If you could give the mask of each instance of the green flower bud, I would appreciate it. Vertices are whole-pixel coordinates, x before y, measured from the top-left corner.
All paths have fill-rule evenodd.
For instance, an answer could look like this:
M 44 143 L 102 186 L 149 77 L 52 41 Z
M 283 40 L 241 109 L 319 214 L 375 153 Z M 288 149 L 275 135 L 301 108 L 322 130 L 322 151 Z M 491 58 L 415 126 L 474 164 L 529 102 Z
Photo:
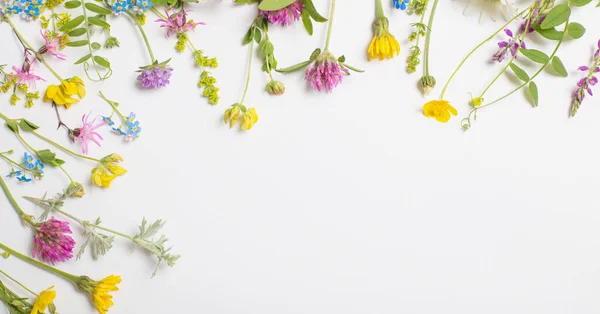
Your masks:
M 429 75 L 426 75 L 421 78 L 419 83 L 422 90 L 424 94 L 429 94 L 436 84 L 436 81 L 434 77 Z
M 285 93 L 285 86 L 282 82 L 276 81 L 270 81 L 267 85 L 265 89 L 268 94 L 277 96 L 282 95 Z

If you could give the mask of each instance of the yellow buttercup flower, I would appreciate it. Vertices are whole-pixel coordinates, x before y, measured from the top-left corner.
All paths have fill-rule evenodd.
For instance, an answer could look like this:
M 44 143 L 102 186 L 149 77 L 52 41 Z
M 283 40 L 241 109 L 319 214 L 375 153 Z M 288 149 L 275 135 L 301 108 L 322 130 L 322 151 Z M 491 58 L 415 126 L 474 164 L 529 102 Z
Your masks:
M 76 76 L 69 79 L 63 80 L 59 86 L 55 85 L 50 85 L 48 86 L 44 95 L 44 101 L 47 102 L 53 101 L 56 105 L 62 105 L 68 108 L 73 104 L 79 102 L 86 94 L 85 84 L 81 79 Z M 77 95 L 80 99 L 73 98 L 74 95 Z
M 425 116 L 431 118 L 435 118 L 439 122 L 445 123 L 449 121 L 451 117 L 451 114 L 455 116 L 458 114 L 457 110 L 452 106 L 450 105 L 448 101 L 444 100 L 433 100 L 426 103 L 423 107 L 423 112 Z
M 256 112 L 255 108 L 250 108 L 245 114 L 244 112 L 241 128 L 243 130 L 248 130 L 252 129 L 253 125 L 258 122 L 258 116 Z
M 398 42 L 393 35 L 389 34 L 389 23 L 386 17 L 380 17 L 382 18 L 377 18 L 373 24 L 374 32 L 374 36 L 367 50 L 369 61 L 373 60 L 374 58 L 378 58 L 379 60 L 390 59 L 398 55 L 400 51 L 400 46 Z
M 34 314 L 43 313 L 50 304 L 52 304 L 56 296 L 56 291 L 53 290 L 53 287 L 50 287 L 49 289 L 42 291 L 36 299 L 31 312 L 30 314 Z

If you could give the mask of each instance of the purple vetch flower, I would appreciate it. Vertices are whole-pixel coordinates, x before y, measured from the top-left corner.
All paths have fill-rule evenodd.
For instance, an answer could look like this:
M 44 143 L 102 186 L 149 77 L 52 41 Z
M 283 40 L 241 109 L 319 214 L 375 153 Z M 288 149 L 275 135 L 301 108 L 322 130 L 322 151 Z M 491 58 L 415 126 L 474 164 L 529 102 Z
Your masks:
M 36 233 L 34 237 L 32 256 L 39 258 L 42 262 L 53 264 L 57 262 L 65 262 L 73 257 L 73 249 L 75 245 L 75 242 L 71 236 L 72 232 L 67 222 L 58 220 L 53 217 L 52 218 L 36 226 Z
M 576 90 L 574 91 L 571 106 L 571 116 L 575 116 L 578 110 L 586 95 L 586 91 L 589 96 L 593 96 L 592 87 L 598 83 L 598 79 L 595 74 L 596 73 L 600 72 L 600 41 L 598 41 L 597 46 L 598 48 L 594 54 L 593 63 L 591 67 L 585 66 L 581 66 L 577 69 L 583 72 L 587 72 L 587 76 L 583 77 L 578 81 Z
M 311 86 L 319 91 L 326 89 L 329 93 L 343 81 L 343 75 L 349 75 L 349 71 L 339 63 L 337 59 L 329 52 L 325 52 L 319 56 L 318 56 L 314 63 L 307 68 L 305 76 L 305 79 L 310 82 Z
M 169 79 L 171 76 L 173 69 L 166 64 L 166 62 L 161 64 L 156 64 L 149 66 L 141 68 L 140 72 L 141 72 L 137 79 L 140 83 L 142 87 L 147 88 L 157 88 L 165 86 L 170 83 Z
M 273 11 L 267 11 L 259 10 L 259 15 L 262 17 L 267 19 L 270 24 L 277 24 L 281 26 L 289 26 L 294 22 L 299 20 L 304 9 L 304 5 L 301 0 L 297 0 L 286 7 L 279 10 Z
M 510 51 L 511 55 L 517 58 L 518 48 L 526 49 L 526 45 L 524 41 L 517 42 L 518 40 L 510 29 L 505 29 L 504 32 L 509 37 L 507 41 L 502 41 L 498 43 L 499 49 L 492 57 L 493 61 L 502 62 L 505 58 L 508 52 Z

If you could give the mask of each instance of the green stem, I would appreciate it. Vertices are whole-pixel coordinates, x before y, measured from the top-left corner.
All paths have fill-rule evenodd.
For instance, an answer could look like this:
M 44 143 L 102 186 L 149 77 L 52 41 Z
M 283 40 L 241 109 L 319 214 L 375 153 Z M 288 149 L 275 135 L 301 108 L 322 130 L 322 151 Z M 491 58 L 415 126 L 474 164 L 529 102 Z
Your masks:
M 40 134 L 36 131 L 32 131 L 31 133 L 50 144 L 73 156 L 76 157 L 84 159 L 91 160 L 89 161 L 101 162 L 100 160 L 95 158 L 83 155 L 76 153 L 61 145 L 44 136 Z
M 494 33 L 480 43 L 468 53 L 458 66 L 453 72 L 447 81 L 442 90 L 440 95 L 440 99 L 443 99 L 446 91 L 450 83 L 454 77 L 473 53 L 486 43 L 494 38 L 498 34 L 503 31 L 506 27 L 520 16 L 529 9 L 525 9 L 516 15 L 510 20 L 501 27 Z
M 4 275 L 6 277 L 17 284 L 24 289 L 35 296 L 37 296 L 37 293 L 34 292 L 25 286 L 25 285 L 21 283 L 17 280 L 9 275 L 5 272 L 0 269 L 0 274 Z
M 7 161 L 8 163 L 17 167 L 24 171 L 31 172 L 30 169 L 28 169 L 22 165 L 16 162 L 10 158 L 4 155 L 4 153 L 0 153 L 0 158 L 1 158 Z
M 331 5 L 329 19 L 327 34 L 325 47 L 324 50 L 324 51 L 328 51 L 330 43 L 331 36 L 333 24 L 335 9 L 335 4 L 336 0 L 331 0 Z
M 253 40 L 250 44 L 247 71 L 247 76 L 244 90 L 243 95 L 241 99 L 240 104 L 244 104 L 245 97 L 246 97 L 249 86 L 251 76 L 251 72 L 253 55 L 253 48 L 254 42 Z
M 94 66 L 94 70 L 96 71 L 98 78 L 99 82 L 107 78 L 105 77 L 104 79 L 98 70 L 93 52 L 94 51 L 91 45 L 92 43 L 91 36 L 89 30 L 86 30 L 85 34 L 86 34 L 87 43 L 88 49 L 89 52 L 92 57 L 91 58 L 92 61 Z M 87 10 L 85 6 L 85 1 L 81 0 L 81 6 L 83 13 L 85 24 L 83 25 L 86 25 L 88 20 L 87 14 Z M 88 74 L 88 78 L 92 79 L 90 78 Z
M 126 13 L 133 21 L 136 25 L 140 32 L 142 36 L 148 51 L 151 61 L 151 65 L 152 63 L 153 65 L 156 60 L 155 58 L 147 37 L 145 31 L 144 31 L 142 26 L 136 18 L 128 11 Z
M 385 18 L 385 15 L 383 10 L 382 1 L 380 0 L 375 0 L 376 4 L 376 17 L 377 19 L 381 19 Z
M 0 249 L 1 249 L 22 260 L 32 265 L 52 273 L 65 279 L 75 284 L 79 283 L 80 277 L 60 270 L 29 257 L 7 246 L 0 242 Z
M 127 235 L 110 229 L 104 227 L 99 225 L 93 224 L 89 222 L 86 222 L 64 211 L 60 209 L 56 209 L 55 211 L 62 214 L 67 217 L 75 221 L 85 228 L 86 225 L 114 234 L 123 237 L 132 241 L 134 240 L 133 237 Z
M 67 171 L 66 171 L 62 165 L 60 165 L 58 166 L 61 171 L 67 176 L 70 181 L 70 183 L 74 183 L 74 181 Z
M 43 64 L 44 64 L 47 69 L 60 81 L 62 82 L 63 80 L 61 76 L 49 65 L 41 55 L 41 54 L 37 53 L 36 51 L 31 44 L 27 41 L 25 39 L 21 33 L 18 30 L 11 20 L 5 15 L 3 15 L 2 20 L 6 21 L 11 27 L 19 39 L 26 47 L 27 48 L 36 54 L 36 58 Z
M 127 124 L 127 120 L 128 120 L 117 108 L 114 103 L 116 102 L 109 100 L 100 90 L 99 92 L 100 96 L 104 99 L 119 116 L 122 122 L 122 124 Z
M 429 76 L 429 60 L 430 42 L 433 22 L 435 14 L 439 0 L 434 0 L 434 2 L 431 10 L 429 19 L 427 27 L 427 31 L 425 43 L 424 62 L 425 76 Z
M 32 220 L 21 208 L 13 196 L 4 179 L 0 175 L 0 186 L 4 192 L 10 203 L 17 213 L 21 219 L 25 222 L 29 223 L 30 226 L 34 226 L 34 222 Z

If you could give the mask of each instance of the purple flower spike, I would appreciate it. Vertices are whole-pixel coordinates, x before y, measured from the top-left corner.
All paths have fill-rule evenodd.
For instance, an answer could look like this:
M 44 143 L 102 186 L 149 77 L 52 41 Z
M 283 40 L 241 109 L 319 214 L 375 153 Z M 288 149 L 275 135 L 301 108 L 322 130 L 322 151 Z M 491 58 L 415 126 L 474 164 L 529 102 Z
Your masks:
M 519 43 L 515 40 L 516 38 L 513 33 L 510 29 L 505 29 L 504 32 L 510 38 L 506 41 L 497 42 L 500 49 L 492 56 L 493 61 L 502 62 L 505 58 L 508 52 L 516 59 L 519 48 L 523 49 L 527 48 L 526 47 L 524 40 Z
M 173 69 L 165 64 L 160 64 L 148 67 L 143 67 L 140 72 L 141 72 L 137 79 L 140 83 L 142 87 L 147 88 L 157 88 L 166 86 L 170 83 L 169 79 L 171 76 Z
M 342 82 L 344 75 L 349 75 L 349 71 L 340 65 L 335 57 L 331 54 L 326 52 L 318 57 L 314 63 L 308 67 L 304 78 L 310 83 L 312 87 L 319 91 L 324 89 L 330 92 Z
M 587 91 L 588 96 L 593 96 L 592 87 L 598 83 L 598 78 L 593 74 L 599 72 L 600 64 L 600 40 L 597 44 L 598 48 L 594 54 L 594 58 L 593 63 L 590 67 L 586 66 L 580 66 L 577 70 L 583 71 L 587 71 L 587 75 L 579 80 L 577 84 L 577 87 L 573 94 L 573 99 L 571 105 L 571 116 L 574 116 L 577 112 L 579 108 L 585 97 Z
M 75 242 L 71 236 L 72 232 L 67 222 L 58 220 L 53 217 L 49 220 L 42 223 L 36 228 L 36 233 L 34 237 L 33 250 L 32 254 L 34 258 L 37 257 L 43 262 L 53 264 L 57 262 L 65 262 L 73 257 L 73 249 L 75 245 Z
M 286 7 L 279 10 L 273 11 L 267 11 L 259 10 L 259 15 L 262 17 L 267 19 L 270 24 L 274 24 L 282 26 L 289 26 L 294 22 L 299 20 L 302 14 L 304 8 L 304 4 L 301 0 L 297 0 Z

